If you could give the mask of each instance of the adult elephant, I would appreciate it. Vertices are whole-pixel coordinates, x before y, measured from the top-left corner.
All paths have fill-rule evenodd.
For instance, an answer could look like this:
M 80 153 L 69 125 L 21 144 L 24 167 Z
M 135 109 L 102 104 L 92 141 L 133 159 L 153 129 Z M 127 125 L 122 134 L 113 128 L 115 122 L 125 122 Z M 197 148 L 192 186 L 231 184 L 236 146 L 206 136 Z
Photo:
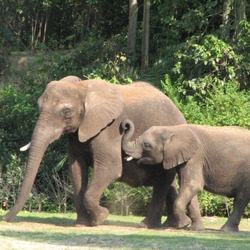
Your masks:
M 138 159 L 138 163 L 151 164 L 155 164 L 162 163 L 167 172 L 176 167 L 180 178 L 180 190 L 174 205 L 174 212 L 177 217 L 177 227 L 181 228 L 186 226 L 190 220 L 185 214 L 186 206 L 195 198 L 197 193 L 203 189 L 216 194 L 223 195 L 234 198 L 234 208 L 226 223 L 220 228 L 224 231 L 238 231 L 240 220 L 245 208 L 250 200 L 250 131 L 237 126 L 219 127 L 214 127 L 197 125 L 185 124 L 174 126 L 154 126 L 145 131 L 144 133 L 133 141 L 130 141 L 134 132 L 134 125 L 132 121 L 126 119 L 121 123 L 122 130 L 125 131 L 122 142 L 122 146 L 126 153 L 132 157 Z
M 101 224 L 108 215 L 108 209 L 99 205 L 100 197 L 107 186 L 115 180 L 125 182 L 135 187 L 145 185 L 153 185 L 153 196 L 147 215 L 143 222 L 146 227 L 159 227 L 161 223 L 161 216 L 168 190 L 170 190 L 168 197 L 174 196 L 174 191 L 170 186 L 175 176 L 175 172 L 170 176 L 165 175 L 163 169 L 159 166 L 153 170 L 149 166 L 137 165 L 136 161 L 128 163 L 122 159 L 120 122 L 125 118 L 131 119 L 136 125 L 135 137 L 153 125 L 170 125 L 186 123 L 182 114 L 176 107 L 171 100 L 158 90 L 145 82 L 138 82 L 127 85 L 115 85 L 102 80 L 87 80 L 81 81 L 78 77 L 69 76 L 58 81 L 53 81 L 48 84 L 44 92 L 38 101 L 40 115 L 33 132 L 30 148 L 27 168 L 19 197 L 15 205 L 8 214 L 2 218 L 6 221 L 10 221 L 22 208 L 25 203 L 33 185 L 41 160 L 49 144 L 56 140 L 63 134 L 68 134 L 68 143 L 69 163 L 72 175 L 74 193 L 77 216 L 76 225 L 94 226 Z M 88 168 L 91 164 L 93 168 L 92 180 L 88 184 Z M 169 215 L 168 223 L 171 227 L 173 217 Z

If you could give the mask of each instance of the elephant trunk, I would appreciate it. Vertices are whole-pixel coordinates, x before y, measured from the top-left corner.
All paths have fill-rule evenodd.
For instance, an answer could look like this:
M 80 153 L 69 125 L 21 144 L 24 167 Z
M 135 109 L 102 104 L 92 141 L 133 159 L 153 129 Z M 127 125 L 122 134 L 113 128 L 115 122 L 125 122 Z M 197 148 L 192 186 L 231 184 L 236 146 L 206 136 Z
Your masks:
M 49 144 L 59 137 L 60 135 L 55 136 L 55 129 L 48 129 L 47 125 L 40 122 L 40 125 L 38 122 L 34 130 L 32 137 L 29 155 L 28 159 L 28 163 L 24 179 L 22 185 L 21 190 L 16 203 L 12 209 L 3 217 L 3 220 L 8 221 L 12 220 L 23 207 L 28 198 L 35 180 L 41 161 L 44 154 Z
M 134 158 L 139 159 L 141 156 L 141 150 L 139 150 L 140 148 L 138 144 L 138 141 L 131 141 L 135 131 L 135 129 L 134 125 L 132 121 L 128 119 L 125 119 L 121 124 L 121 128 L 123 132 L 122 143 L 122 148 L 125 152 L 127 155 L 132 156 L 128 158 L 128 160 L 132 160 L 132 158 Z

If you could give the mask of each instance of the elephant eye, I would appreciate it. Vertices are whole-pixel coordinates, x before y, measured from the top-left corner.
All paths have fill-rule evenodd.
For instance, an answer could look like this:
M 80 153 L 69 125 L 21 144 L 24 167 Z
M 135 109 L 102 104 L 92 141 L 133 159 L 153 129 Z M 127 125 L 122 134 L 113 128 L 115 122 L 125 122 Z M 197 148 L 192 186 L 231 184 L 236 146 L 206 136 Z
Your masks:
M 151 144 L 147 142 L 144 142 L 143 145 L 143 149 L 146 150 L 150 150 L 151 148 Z
M 68 108 L 64 109 L 63 112 L 64 118 L 70 118 L 72 115 L 72 111 Z

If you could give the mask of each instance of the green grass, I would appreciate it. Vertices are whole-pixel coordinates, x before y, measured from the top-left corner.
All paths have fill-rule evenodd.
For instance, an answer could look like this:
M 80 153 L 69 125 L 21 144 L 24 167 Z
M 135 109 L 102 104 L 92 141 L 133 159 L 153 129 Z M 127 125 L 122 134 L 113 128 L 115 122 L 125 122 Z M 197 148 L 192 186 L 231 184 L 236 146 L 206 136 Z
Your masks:
M 226 218 L 204 218 L 204 222 L 206 229 L 204 232 L 194 232 L 186 230 L 168 230 L 158 229 L 158 230 L 139 228 L 138 224 L 142 219 L 142 217 L 129 216 L 125 217 L 110 215 L 103 225 L 96 227 L 72 227 L 75 219 L 75 214 L 71 213 L 64 214 L 54 213 L 34 213 L 22 212 L 10 223 L 0 221 L 0 249 L 6 250 L 15 249 L 48 249 L 52 250 L 83 249 L 142 249 L 146 250 L 159 249 L 167 249 L 171 250 L 180 249 L 186 250 L 190 249 L 194 250 L 221 249 L 219 250 L 230 249 L 234 249 L 241 250 L 250 249 L 250 221 L 246 219 L 242 220 L 240 226 L 241 233 L 228 233 L 222 232 L 218 229 L 225 223 Z M 0 216 L 4 215 L 5 211 L 0 211 Z

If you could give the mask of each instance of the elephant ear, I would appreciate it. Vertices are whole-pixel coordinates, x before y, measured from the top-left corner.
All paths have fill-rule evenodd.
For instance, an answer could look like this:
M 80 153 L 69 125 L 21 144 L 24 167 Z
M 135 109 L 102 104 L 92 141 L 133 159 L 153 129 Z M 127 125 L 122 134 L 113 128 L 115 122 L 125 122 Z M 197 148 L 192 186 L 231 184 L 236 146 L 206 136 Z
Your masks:
M 178 125 L 180 126 L 175 126 L 173 130 L 171 132 L 164 144 L 164 152 L 163 167 L 167 170 L 177 166 L 190 160 L 194 154 L 195 154 L 199 147 L 201 145 L 199 140 L 195 134 L 194 134 L 189 126 L 190 125 Z
M 124 105 L 123 99 L 123 95 L 119 91 L 116 85 L 100 80 L 88 80 L 88 89 L 86 95 L 84 104 L 85 106 L 85 113 L 80 125 L 78 133 L 79 139 L 82 142 L 84 142 L 96 135 L 110 123 L 119 116 L 122 112 Z

